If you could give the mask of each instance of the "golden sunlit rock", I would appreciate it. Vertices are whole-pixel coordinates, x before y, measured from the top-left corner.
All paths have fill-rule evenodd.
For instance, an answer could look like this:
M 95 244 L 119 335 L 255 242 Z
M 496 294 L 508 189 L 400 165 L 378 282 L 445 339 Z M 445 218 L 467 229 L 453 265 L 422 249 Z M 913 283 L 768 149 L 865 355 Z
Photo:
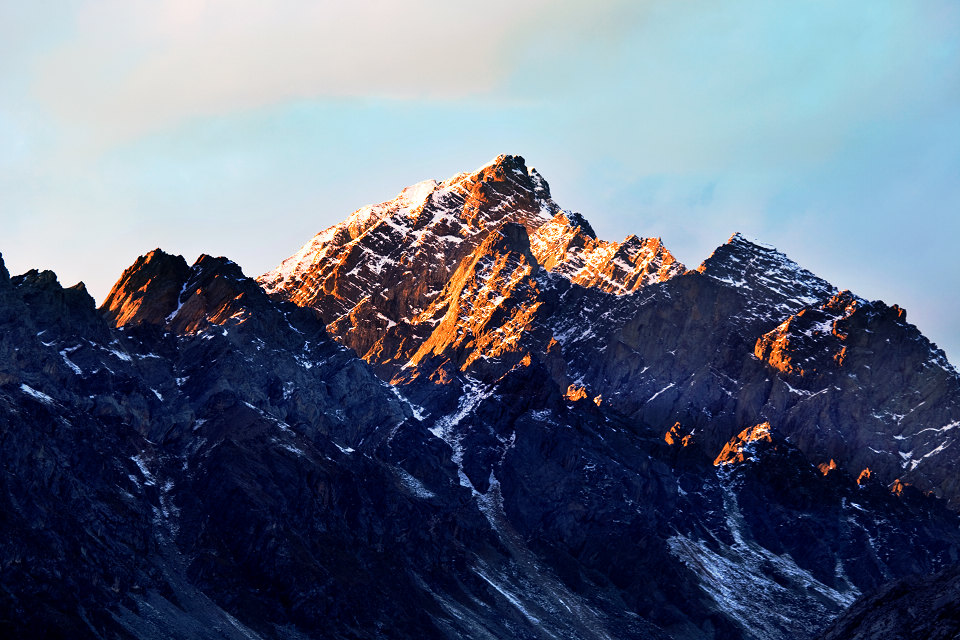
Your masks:
M 714 461 L 714 466 L 737 463 L 751 459 L 750 454 L 750 444 L 756 442 L 765 442 L 772 443 L 771 427 L 768 421 L 754 426 L 746 428 L 728 442 Z
M 531 249 L 538 262 L 548 270 L 564 274 L 574 283 L 620 295 L 632 292 L 652 283 L 661 282 L 684 272 L 685 268 L 663 245 L 660 238 L 640 238 L 631 234 L 621 243 L 599 240 L 587 221 L 581 215 L 564 211 L 558 214 L 549 222 L 541 226 L 530 238 Z
M 820 463 L 817 467 L 820 472 L 826 477 L 829 473 L 837 468 L 836 462 L 832 459 L 830 459 L 829 462 Z
M 177 309 L 182 287 L 190 272 L 190 268 L 182 257 L 167 254 L 160 249 L 156 249 L 138 258 L 135 263 L 125 270 L 102 304 L 101 309 L 105 317 L 113 326 L 120 327 L 143 324 L 163 324 L 170 313 Z
M 903 492 L 906 487 L 910 486 L 910 483 L 904 483 L 900 478 L 896 478 L 890 486 L 890 490 L 894 495 L 901 496 Z
M 667 444 L 672 446 L 678 444 L 682 447 L 686 447 L 691 443 L 693 436 L 693 431 L 686 433 L 680 422 L 676 422 L 665 434 L 664 439 Z
M 564 396 L 569 400 L 575 402 L 586 398 L 588 394 L 585 387 L 580 385 L 570 384 Z

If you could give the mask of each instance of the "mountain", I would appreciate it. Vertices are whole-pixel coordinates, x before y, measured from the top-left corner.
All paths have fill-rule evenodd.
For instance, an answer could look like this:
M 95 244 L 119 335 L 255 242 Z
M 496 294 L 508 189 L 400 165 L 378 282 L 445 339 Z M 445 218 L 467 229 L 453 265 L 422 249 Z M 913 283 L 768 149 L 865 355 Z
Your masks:
M 600 241 L 586 219 L 553 203 L 547 182 L 518 156 L 501 156 L 477 171 L 406 188 L 392 201 L 360 209 L 255 281 L 230 260 L 203 255 L 193 263 L 155 249 L 127 268 L 98 310 L 82 285 L 64 289 L 50 271 L 11 277 L 0 265 L 0 513 L 0 633 L 14 638 L 530 638 L 747 639 L 814 638 L 886 613 L 899 584 L 927 584 L 955 571 L 960 545 L 953 429 L 960 419 L 958 374 L 897 308 L 838 290 L 773 249 L 735 235 L 694 270 L 683 267 L 657 238 Z
M 867 468 L 886 485 L 899 479 L 960 506 L 959 457 L 949 452 L 960 427 L 960 378 L 942 353 L 906 321 L 906 311 L 841 292 L 774 249 L 735 235 L 693 271 L 687 271 L 657 239 L 628 238 L 620 244 L 598 241 L 584 217 L 557 209 L 544 179 L 518 156 L 501 156 L 478 171 L 405 189 L 395 200 L 358 210 L 345 222 L 324 231 L 259 281 L 273 297 L 316 309 L 335 338 L 372 364 L 381 377 L 404 383 L 420 375 L 436 380 L 464 376 L 489 382 L 528 356 L 541 362 L 561 388 L 575 387 L 623 414 L 664 432 L 678 421 L 714 451 L 747 424 L 769 421 L 791 438 L 812 462 L 834 461 L 857 472 Z

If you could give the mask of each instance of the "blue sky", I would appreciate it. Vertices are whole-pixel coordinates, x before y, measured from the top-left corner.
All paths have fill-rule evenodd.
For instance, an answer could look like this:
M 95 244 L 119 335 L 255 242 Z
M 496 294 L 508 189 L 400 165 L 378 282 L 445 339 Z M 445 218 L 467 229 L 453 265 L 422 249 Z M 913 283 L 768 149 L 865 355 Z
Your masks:
M 271 268 L 316 233 L 364 204 L 390 198 L 407 184 L 475 168 L 500 153 L 520 153 L 544 174 L 560 206 L 585 213 L 602 237 L 660 236 L 681 260 L 693 267 L 736 230 L 773 245 L 841 288 L 903 306 L 924 333 L 960 362 L 960 265 L 960 4 L 951 1 L 749 2 L 606 1 L 358 2 L 218 0 L 0 1 L 0 250 L 12 273 L 35 267 L 54 269 L 65 285 L 84 280 L 98 301 L 136 256 L 157 246 L 193 259 L 202 252 L 228 255 L 253 276 Z

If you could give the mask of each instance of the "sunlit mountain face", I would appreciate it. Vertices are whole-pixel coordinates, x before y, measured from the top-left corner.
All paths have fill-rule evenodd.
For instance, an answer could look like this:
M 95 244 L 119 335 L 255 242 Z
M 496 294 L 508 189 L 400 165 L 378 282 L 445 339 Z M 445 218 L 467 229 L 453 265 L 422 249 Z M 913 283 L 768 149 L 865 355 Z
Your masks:
M 911 637 L 948 637 L 960 542 L 960 460 L 953 446 L 960 424 L 960 375 L 897 307 L 839 290 L 773 248 L 735 234 L 694 269 L 681 265 L 658 238 L 599 239 L 585 216 L 554 203 L 546 180 L 518 156 L 501 156 L 477 170 L 408 187 L 391 201 L 361 208 L 255 280 L 229 259 L 202 255 L 194 264 L 156 249 L 127 268 L 99 310 L 82 285 L 64 289 L 49 270 L 12 277 L 0 267 L 0 450 L 3 455 L 0 629 L 7 638 L 512 638 L 769 639 L 871 637 L 916 594 L 945 593 L 929 610 L 938 621 L 895 628 Z

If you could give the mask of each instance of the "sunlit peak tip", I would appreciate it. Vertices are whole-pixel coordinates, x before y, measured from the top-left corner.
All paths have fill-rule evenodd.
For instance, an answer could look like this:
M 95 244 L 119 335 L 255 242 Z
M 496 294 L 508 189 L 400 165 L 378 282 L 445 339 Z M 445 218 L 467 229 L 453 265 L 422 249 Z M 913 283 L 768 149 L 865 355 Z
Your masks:
M 485 169 L 496 166 L 512 166 L 519 169 L 521 168 L 525 172 L 527 171 L 524 158 L 520 155 L 516 154 L 500 154 L 479 168 L 478 171 L 482 171 Z
M 755 239 L 750 239 L 740 232 L 736 232 L 728 239 L 726 244 L 758 247 L 769 250 L 777 251 L 776 246 L 761 242 Z

